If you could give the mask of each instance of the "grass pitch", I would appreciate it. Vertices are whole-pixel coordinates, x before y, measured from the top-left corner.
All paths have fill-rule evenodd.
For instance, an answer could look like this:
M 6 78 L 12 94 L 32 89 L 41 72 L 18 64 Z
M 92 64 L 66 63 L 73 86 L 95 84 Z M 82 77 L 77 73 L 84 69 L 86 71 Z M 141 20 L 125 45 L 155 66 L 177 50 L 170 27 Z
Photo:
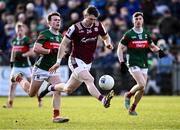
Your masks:
M 8 109 L 0 108 L 0 129 L 48 129 L 71 130 L 113 130 L 128 129 L 133 130 L 165 129 L 167 130 L 180 129 L 180 97 L 176 96 L 144 96 L 137 109 L 138 114 L 139 115 L 135 117 L 129 116 L 123 105 L 123 97 L 117 96 L 112 100 L 111 107 L 107 109 L 104 108 L 101 103 L 94 98 L 90 96 L 85 97 L 83 96 L 70 96 L 66 97 L 62 97 L 61 102 L 61 112 L 62 116 L 70 117 L 70 122 L 61 124 L 57 123 L 52 123 L 51 116 L 52 116 L 51 97 L 45 97 L 43 100 L 43 108 L 37 108 L 37 102 L 36 98 L 22 97 L 16 97 L 14 102 L 14 106 L 12 109 Z M 7 100 L 7 97 L 0 97 L 0 103 L 1 107 Z

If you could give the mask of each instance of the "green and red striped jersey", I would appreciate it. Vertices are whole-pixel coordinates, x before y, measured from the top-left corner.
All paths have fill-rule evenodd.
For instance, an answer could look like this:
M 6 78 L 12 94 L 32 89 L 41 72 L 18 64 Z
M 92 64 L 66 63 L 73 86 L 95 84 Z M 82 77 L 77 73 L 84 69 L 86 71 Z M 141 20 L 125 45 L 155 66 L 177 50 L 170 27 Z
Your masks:
M 128 55 L 127 62 L 130 67 L 133 66 L 138 66 L 142 68 L 147 68 L 148 66 L 147 60 L 148 60 L 147 54 L 148 54 L 149 49 L 148 49 L 150 44 L 152 43 L 152 40 L 150 36 L 149 32 L 147 32 L 144 28 L 142 32 L 143 33 L 138 33 L 133 30 L 135 29 L 131 29 L 127 31 L 124 35 L 120 41 L 120 43 L 126 46 L 127 48 L 127 53 Z
M 31 42 L 29 37 L 25 36 L 24 37 L 20 39 L 16 38 L 15 37 L 12 41 L 12 52 L 10 53 L 14 53 L 15 58 L 13 64 L 14 67 L 26 67 L 30 66 L 28 59 L 28 57 L 23 57 L 22 54 L 28 52 L 29 50 L 33 45 Z

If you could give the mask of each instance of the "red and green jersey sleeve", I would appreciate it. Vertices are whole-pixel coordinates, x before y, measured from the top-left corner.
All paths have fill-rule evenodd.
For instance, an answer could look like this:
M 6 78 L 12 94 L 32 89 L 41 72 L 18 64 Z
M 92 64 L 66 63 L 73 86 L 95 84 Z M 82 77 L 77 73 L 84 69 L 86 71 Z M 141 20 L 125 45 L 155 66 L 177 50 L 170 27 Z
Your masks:
M 56 35 L 51 32 L 49 31 L 51 30 L 46 30 L 42 32 L 41 32 L 38 37 L 36 41 L 38 43 L 42 45 L 42 47 L 44 47 L 46 49 L 58 49 L 62 40 L 62 36 L 61 34 L 57 35 Z M 38 67 L 44 70 L 49 70 L 50 67 L 55 64 L 57 56 L 57 54 L 44 54 L 46 55 L 41 55 L 38 60 L 38 61 L 34 64 Z

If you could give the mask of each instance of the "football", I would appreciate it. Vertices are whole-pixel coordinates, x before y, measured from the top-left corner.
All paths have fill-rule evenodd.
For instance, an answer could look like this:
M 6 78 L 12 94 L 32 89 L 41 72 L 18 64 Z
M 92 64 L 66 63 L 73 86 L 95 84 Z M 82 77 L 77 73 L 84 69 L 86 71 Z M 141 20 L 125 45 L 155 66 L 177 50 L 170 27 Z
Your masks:
M 112 77 L 109 75 L 104 75 L 100 77 L 99 82 L 99 87 L 103 90 L 108 90 L 112 89 L 114 85 L 114 81 L 113 77 Z

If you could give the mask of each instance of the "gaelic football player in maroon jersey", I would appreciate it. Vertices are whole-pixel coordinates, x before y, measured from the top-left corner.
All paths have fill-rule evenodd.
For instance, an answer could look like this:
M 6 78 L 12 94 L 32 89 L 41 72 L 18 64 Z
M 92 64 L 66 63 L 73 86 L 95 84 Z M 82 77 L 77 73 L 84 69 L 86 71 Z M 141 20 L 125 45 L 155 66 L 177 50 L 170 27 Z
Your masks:
M 149 51 L 148 48 L 150 48 L 152 52 L 156 52 L 159 53 L 159 57 L 161 58 L 165 56 L 165 54 L 159 47 L 154 44 L 148 31 L 143 28 L 144 19 L 143 18 L 143 13 L 139 12 L 135 12 L 137 13 L 134 13 L 132 19 L 134 26 L 134 27 L 126 32 L 120 41 L 119 46 L 118 44 L 117 54 L 121 65 L 121 69 L 128 69 L 130 73 L 135 80 L 137 84 L 133 86 L 131 90 L 129 92 L 125 93 L 125 108 L 128 110 L 129 114 L 134 116 L 137 115 L 135 109 L 140 100 L 144 93 L 144 91 L 147 81 L 148 64 L 147 63 L 148 59 L 147 55 Z M 123 58 L 123 51 L 127 49 L 127 66 L 126 65 Z M 133 95 L 134 95 L 134 101 L 130 107 L 130 100 Z M 129 68 L 127 68 L 128 65 Z
M 99 92 L 94 83 L 94 79 L 90 73 L 89 70 L 90 70 L 93 59 L 93 55 L 95 51 L 97 43 L 98 37 L 99 36 L 101 36 L 103 41 L 104 41 L 105 46 L 109 49 L 113 49 L 113 45 L 111 44 L 111 40 L 104 27 L 103 26 L 97 19 L 99 15 L 98 10 L 93 6 L 89 6 L 88 8 L 83 11 L 84 19 L 81 21 L 72 25 L 68 30 L 62 41 L 61 45 L 59 49 L 56 63 L 48 70 L 52 73 L 55 73 L 56 69 L 60 66 L 61 60 L 64 56 L 66 52 L 69 48 L 69 45 L 72 44 L 71 54 L 70 54 L 68 63 L 70 70 L 71 68 L 72 73 L 69 79 L 66 84 L 62 83 L 54 85 L 49 85 L 45 90 L 40 93 L 40 97 L 42 97 L 46 95 L 49 91 L 63 91 L 67 93 L 71 93 L 79 87 L 83 82 L 85 83 L 90 94 L 96 98 L 100 101 L 101 101 L 105 108 L 107 108 L 110 106 L 110 102 L 113 96 L 114 96 L 114 92 L 112 89 L 108 95 L 104 96 Z
M 29 82 L 20 74 L 15 75 L 12 79 L 14 81 L 18 82 L 25 91 L 28 92 L 29 96 L 31 97 L 35 96 L 38 92 L 38 91 L 44 80 L 52 84 L 56 84 L 61 82 L 58 74 L 51 74 L 48 70 L 56 63 L 56 59 L 58 51 L 58 49 L 62 39 L 62 35 L 59 32 L 61 25 L 61 18 L 60 14 L 56 12 L 53 12 L 48 14 L 47 20 L 49 27 L 49 29 L 47 29 L 41 32 L 38 37 L 35 43 L 34 47 L 34 51 L 40 55 L 39 59 L 37 61 L 34 66 L 32 74 L 32 78 L 31 83 Z M 53 98 L 53 117 L 52 119 L 54 123 L 60 123 L 67 122 L 70 120 L 67 118 L 62 118 L 60 115 L 60 92 L 58 91 L 54 91 Z

